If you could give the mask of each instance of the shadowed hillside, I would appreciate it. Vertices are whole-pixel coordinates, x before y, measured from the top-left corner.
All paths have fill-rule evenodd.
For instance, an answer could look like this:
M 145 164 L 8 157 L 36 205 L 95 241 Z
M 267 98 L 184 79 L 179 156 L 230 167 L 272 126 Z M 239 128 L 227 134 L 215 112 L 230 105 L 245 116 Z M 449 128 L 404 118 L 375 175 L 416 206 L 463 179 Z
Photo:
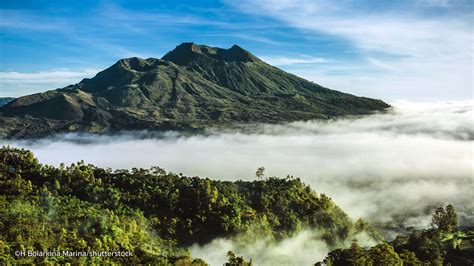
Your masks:
M 0 97 L 0 107 L 5 105 L 14 100 L 16 98 L 10 97 Z

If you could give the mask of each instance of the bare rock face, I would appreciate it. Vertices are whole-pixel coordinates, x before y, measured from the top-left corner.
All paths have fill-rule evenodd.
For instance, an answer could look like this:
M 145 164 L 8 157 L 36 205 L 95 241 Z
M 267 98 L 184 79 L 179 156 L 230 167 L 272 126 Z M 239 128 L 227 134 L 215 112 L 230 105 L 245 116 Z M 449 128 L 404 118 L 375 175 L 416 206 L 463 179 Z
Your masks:
M 224 49 L 189 43 L 183 43 L 165 55 L 162 59 L 150 58 L 146 59 L 136 58 L 123 59 L 89 79 L 85 79 L 78 83 L 64 88 L 25 96 L 17 98 L 0 108 L 0 138 L 24 138 L 44 136 L 52 133 L 77 131 L 84 132 L 107 132 L 121 130 L 145 129 L 158 130 L 162 129 L 185 130 L 201 129 L 206 127 L 229 126 L 239 123 L 278 123 L 298 120 L 323 119 L 347 115 L 362 115 L 385 109 L 390 106 L 380 100 L 356 96 L 328 89 L 267 64 L 249 52 L 236 45 L 228 49 Z

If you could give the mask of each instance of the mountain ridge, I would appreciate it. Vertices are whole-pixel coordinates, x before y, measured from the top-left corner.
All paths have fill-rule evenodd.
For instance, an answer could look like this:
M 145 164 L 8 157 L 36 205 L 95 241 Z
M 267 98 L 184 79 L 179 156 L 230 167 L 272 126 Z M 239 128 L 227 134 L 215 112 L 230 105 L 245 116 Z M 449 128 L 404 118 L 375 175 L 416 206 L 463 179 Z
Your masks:
M 173 50 L 164 55 L 161 59 L 166 61 L 170 61 L 175 63 L 179 65 L 183 65 L 195 56 L 205 56 L 213 58 L 216 60 L 221 60 L 227 62 L 255 62 L 260 60 L 255 56 L 246 50 L 237 45 L 234 45 L 228 49 L 225 49 L 216 47 L 212 47 L 205 45 L 200 45 L 190 42 L 186 43 L 186 42 L 179 45 Z
M 122 130 L 148 129 L 153 130 L 190 130 L 226 126 L 241 123 L 280 123 L 298 120 L 325 119 L 348 115 L 364 115 L 383 110 L 390 106 L 382 101 L 348 94 L 326 88 L 269 65 L 244 49 L 236 45 L 226 49 L 191 43 L 182 43 L 159 59 L 155 58 L 142 59 L 136 57 L 121 59 L 108 68 L 98 73 L 92 78 L 85 78 L 78 83 L 54 90 L 20 97 L 0 108 L 0 137 L 9 138 L 33 138 L 59 132 L 108 132 Z
M 15 99 L 14 97 L 0 97 L 0 107 L 7 104 Z

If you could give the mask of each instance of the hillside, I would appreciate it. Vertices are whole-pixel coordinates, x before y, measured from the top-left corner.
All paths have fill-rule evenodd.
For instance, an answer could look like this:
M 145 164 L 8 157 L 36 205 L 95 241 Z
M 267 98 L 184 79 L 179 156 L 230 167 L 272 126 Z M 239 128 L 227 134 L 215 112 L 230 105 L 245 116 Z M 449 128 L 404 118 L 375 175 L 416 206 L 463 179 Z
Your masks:
M 16 98 L 10 97 L 0 97 L 0 107 L 5 105 L 14 100 Z
M 0 215 L 0 264 L 44 263 L 54 261 L 62 264 L 67 262 L 85 264 L 116 261 L 128 264 L 147 263 L 165 265 L 179 261 L 184 265 L 190 265 L 192 261 L 186 248 L 195 243 L 207 243 L 217 237 L 230 237 L 240 234 L 246 234 L 253 239 L 270 236 L 275 239 L 283 239 L 305 228 L 319 229 L 327 245 L 336 247 L 336 243 L 348 239 L 363 231 L 375 235 L 363 221 L 354 222 L 324 194 L 318 194 L 298 179 L 273 177 L 258 181 L 242 181 L 232 182 L 211 180 L 206 178 L 190 177 L 168 173 L 160 168 L 124 170 L 112 171 L 81 163 L 66 167 L 62 165 L 58 168 L 40 164 L 30 151 L 2 146 L 0 150 L 0 189 L 4 192 L 0 197 L 1 206 Z M 80 251 L 95 250 L 114 250 L 133 251 L 134 257 L 109 258 L 65 257 L 17 257 L 13 254 L 17 250 L 47 250 L 51 251 L 66 250 Z M 196 260 L 195 265 L 201 265 L 203 261 Z
M 453 206 L 449 204 L 445 209 L 440 207 L 434 212 L 432 221 L 433 227 L 428 229 L 412 231 L 409 235 L 398 235 L 393 241 L 378 244 L 370 248 L 362 247 L 354 240 L 350 248 L 344 249 L 337 249 L 330 252 L 324 261 L 316 263 L 316 265 L 341 266 L 376 265 L 474 265 L 474 233 L 473 228 L 465 228 L 459 229 L 457 226 L 457 215 Z
M 183 43 L 160 59 L 152 58 L 145 59 L 135 58 L 122 59 L 110 67 L 100 72 L 94 77 L 64 88 L 20 97 L 0 108 L 0 137 L 19 138 L 37 137 L 58 132 L 111 132 L 120 130 L 153 129 L 193 130 L 208 127 L 230 126 L 241 123 L 276 123 L 299 120 L 322 119 L 348 115 L 362 115 L 385 109 L 390 106 L 379 100 L 355 96 L 326 88 L 283 71 L 262 61 L 247 51 L 235 45 L 228 49 L 215 48 L 191 43 Z

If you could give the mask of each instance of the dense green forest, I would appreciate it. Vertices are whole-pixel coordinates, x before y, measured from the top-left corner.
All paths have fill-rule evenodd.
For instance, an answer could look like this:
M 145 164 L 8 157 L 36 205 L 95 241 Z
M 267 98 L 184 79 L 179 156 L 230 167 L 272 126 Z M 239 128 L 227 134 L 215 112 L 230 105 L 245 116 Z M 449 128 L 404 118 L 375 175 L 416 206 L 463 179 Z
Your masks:
M 474 231 L 464 230 L 458 230 L 457 225 L 457 216 L 454 208 L 451 204 L 444 208 L 440 207 L 433 213 L 432 220 L 432 228 L 424 230 L 418 230 L 414 231 L 408 235 L 399 235 L 393 241 L 382 243 L 370 248 L 363 248 L 354 240 L 350 248 L 344 249 L 337 249 L 330 252 L 323 262 L 320 262 L 315 265 L 341 266 L 352 265 L 451 265 L 474 265 Z
M 169 173 L 158 167 L 148 169 L 114 170 L 101 168 L 81 162 L 67 166 L 55 167 L 39 163 L 31 151 L 3 146 L 0 150 L 0 187 L 3 192 L 0 198 L 0 264 L 35 263 L 76 263 L 83 264 L 100 263 L 179 265 L 208 265 L 201 259 L 191 257 L 188 247 L 194 243 L 205 244 L 217 237 L 243 236 L 249 241 L 269 236 L 275 240 L 281 240 L 308 228 L 323 232 L 322 238 L 333 250 L 320 265 L 470 265 L 474 264 L 473 245 L 474 231 L 458 230 L 456 213 L 452 205 L 437 209 L 433 215 L 433 228 L 415 231 L 406 236 L 401 235 L 391 242 L 381 242 L 380 236 L 368 224 L 361 220 L 354 222 L 326 195 L 317 193 L 298 179 L 290 176 L 283 178 L 263 178 L 263 167 L 256 172 L 258 180 L 229 182 Z M 122 256 L 64 256 L 63 251 L 78 252 L 133 252 Z M 361 247 L 353 238 L 363 231 L 381 243 L 371 248 Z M 226 250 L 221 251 L 229 257 L 226 265 L 251 265 L 251 258 L 245 258 Z M 42 251 L 57 252 L 57 256 L 17 256 L 20 251 Z M 349 248 L 341 249 L 341 244 L 353 241 Z
M 105 262 L 189 265 L 205 265 L 204 261 L 197 258 L 191 258 L 187 247 L 194 243 L 207 243 L 217 237 L 229 237 L 239 234 L 245 234 L 251 237 L 271 236 L 276 240 L 290 236 L 305 228 L 319 229 L 324 233 L 323 238 L 331 246 L 337 247 L 338 243 L 351 239 L 357 234 L 366 231 L 375 238 L 377 234 L 363 221 L 352 222 L 344 212 L 326 195 L 317 193 L 296 178 L 263 178 L 253 181 L 228 182 L 168 173 L 161 168 L 122 170 L 114 171 L 80 163 L 57 167 L 40 164 L 31 151 L 3 146 L 0 150 L 0 182 L 3 193 L 1 197 L 0 246 L 0 263 L 39 263 L 48 262 L 67 263 L 100 263 Z M 15 251 L 30 251 L 133 251 L 133 257 L 90 257 L 72 256 L 40 257 L 16 256 Z M 229 265 L 246 264 L 242 257 L 229 252 Z

